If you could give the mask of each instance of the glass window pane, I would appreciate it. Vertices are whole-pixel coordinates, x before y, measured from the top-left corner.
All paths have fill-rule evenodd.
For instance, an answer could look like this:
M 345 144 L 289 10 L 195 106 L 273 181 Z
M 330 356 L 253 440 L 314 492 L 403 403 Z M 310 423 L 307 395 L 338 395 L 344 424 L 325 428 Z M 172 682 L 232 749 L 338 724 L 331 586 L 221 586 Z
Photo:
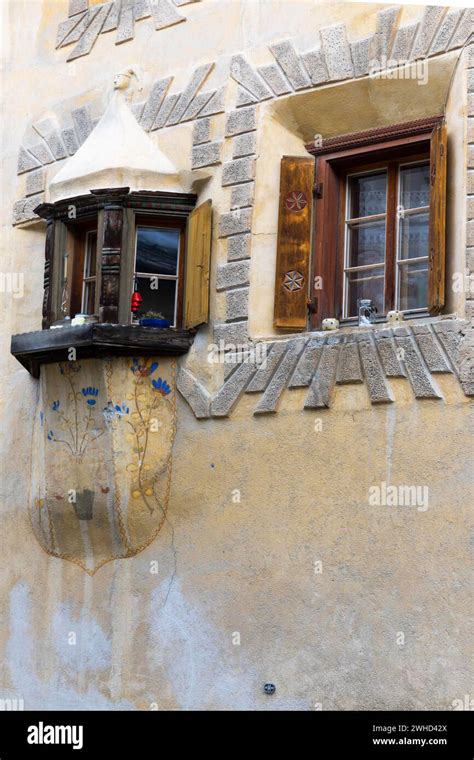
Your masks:
M 428 261 L 423 262 L 411 263 L 400 265 L 398 270 L 399 276 L 399 303 L 398 308 L 402 310 L 422 308 L 426 308 L 428 301 Z
M 96 275 L 96 263 L 97 241 L 97 232 L 89 232 L 87 235 L 87 241 L 85 262 L 84 271 L 84 278 L 92 277 Z
M 403 208 L 407 209 L 424 207 L 429 205 L 430 193 L 430 171 L 429 162 L 424 164 L 415 166 L 404 166 L 400 168 L 400 203 Z
M 137 236 L 136 272 L 140 273 L 176 275 L 177 271 L 180 236 L 180 229 L 174 229 L 156 228 L 148 227 L 137 227 Z
M 399 259 L 407 259 L 428 256 L 429 252 L 429 213 L 416 213 L 399 219 Z
M 348 273 L 348 296 L 347 300 L 348 308 L 348 317 L 354 317 L 358 316 L 357 299 L 371 299 L 374 303 L 379 314 L 383 313 L 384 309 L 384 267 Z
M 349 178 L 350 207 L 349 218 L 357 218 L 386 212 L 386 200 L 387 178 L 386 171 L 371 174 L 367 174 L 357 177 L 353 177 Z
M 175 301 L 177 280 L 158 280 L 158 289 L 156 289 L 156 281 L 149 278 L 141 277 L 137 277 L 137 288 L 143 299 L 142 305 L 139 316 L 143 316 L 147 312 L 154 312 L 159 313 L 174 326 L 175 320 Z
M 356 224 L 350 225 L 348 233 L 348 241 L 349 253 L 347 267 L 370 265 L 384 262 L 385 252 L 385 220 L 382 221 Z
M 95 302 L 95 281 L 91 281 L 89 282 L 85 282 L 84 285 L 83 304 L 82 313 L 89 315 L 94 314 Z

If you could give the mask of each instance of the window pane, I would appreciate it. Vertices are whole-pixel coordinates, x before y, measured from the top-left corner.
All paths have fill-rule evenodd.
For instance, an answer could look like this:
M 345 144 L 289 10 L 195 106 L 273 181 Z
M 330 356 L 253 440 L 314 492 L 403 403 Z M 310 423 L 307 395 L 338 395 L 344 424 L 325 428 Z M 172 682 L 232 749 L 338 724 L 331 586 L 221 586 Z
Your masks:
M 84 269 L 84 278 L 92 277 L 96 275 L 96 263 L 97 241 L 97 232 L 89 232 L 86 239 L 87 241 L 85 262 Z
M 349 178 L 350 206 L 349 218 L 354 218 L 363 217 L 376 214 L 385 213 L 386 209 L 386 196 L 387 176 L 385 171 L 382 172 Z
M 348 273 L 348 297 L 347 301 L 348 307 L 348 317 L 353 317 L 358 316 L 357 299 L 371 299 L 376 307 L 379 314 L 384 312 L 384 268 L 381 267 L 357 272 L 352 272 Z
M 95 281 L 84 282 L 83 308 L 83 313 L 89 315 L 94 314 L 95 300 Z
M 400 203 L 402 207 L 406 209 L 423 207 L 429 205 L 430 194 L 429 169 L 429 163 L 415 166 L 406 166 L 400 168 Z
M 176 229 L 153 228 L 149 227 L 138 227 L 137 236 L 136 272 L 141 273 L 175 275 L 177 274 L 178 257 L 180 237 L 180 230 Z
M 407 259 L 428 256 L 429 252 L 429 213 L 416 213 L 400 219 L 399 232 L 399 259 Z
M 349 253 L 347 266 L 351 267 L 369 265 L 384 262 L 385 252 L 385 221 L 379 221 L 366 223 L 354 224 L 349 227 L 348 236 Z
M 169 320 L 172 326 L 175 322 L 175 300 L 177 280 L 164 280 L 160 279 L 158 282 L 158 289 L 156 289 L 156 282 L 148 278 L 138 276 L 137 281 L 138 291 L 141 295 L 143 299 L 140 315 L 141 316 L 150 311 L 161 313 L 165 319 Z M 155 288 L 151 288 L 152 282 Z
M 428 301 L 428 261 L 423 262 L 410 263 L 399 266 L 399 303 L 398 308 L 402 310 L 422 308 L 426 308 Z

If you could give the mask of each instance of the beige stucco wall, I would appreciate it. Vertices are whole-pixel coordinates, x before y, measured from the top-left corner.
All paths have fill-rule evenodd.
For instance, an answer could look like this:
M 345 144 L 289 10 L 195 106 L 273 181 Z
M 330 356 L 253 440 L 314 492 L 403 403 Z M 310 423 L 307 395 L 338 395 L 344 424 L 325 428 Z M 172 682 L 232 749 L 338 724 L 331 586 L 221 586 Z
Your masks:
M 73 709 L 243 709 L 394 709 L 451 709 L 452 701 L 469 693 L 468 544 L 471 486 L 469 403 L 454 375 L 435 375 L 442 400 L 416 400 L 407 379 L 390 380 L 395 403 L 372 406 L 364 384 L 336 388 L 332 409 L 303 411 L 306 389 L 286 391 L 276 415 L 253 417 L 255 395 L 244 395 L 229 418 L 198 420 L 179 394 L 168 522 L 152 545 L 133 558 L 109 563 L 91 577 L 74 564 L 48 556 L 35 539 L 27 516 L 31 495 L 31 433 L 39 386 L 9 353 L 11 335 L 40 328 L 45 228 L 11 226 L 11 206 L 24 193 L 24 175 L 16 176 L 17 155 L 23 138 L 31 139 L 31 122 L 50 115 L 63 122 L 73 107 L 90 103 L 93 115 L 100 118 L 111 95 L 113 74 L 133 62 L 143 67 L 146 94 L 156 78 L 174 74 L 177 93 L 199 64 L 216 61 L 206 86 L 217 87 L 227 80 L 230 55 L 243 52 L 257 65 L 270 62 L 268 44 L 293 37 L 303 51 L 313 46 L 318 28 L 343 21 L 352 40 L 374 33 L 379 5 L 296 2 L 202 2 L 185 6 L 186 22 L 156 32 L 146 19 L 135 24 L 135 39 L 115 47 L 112 35 L 100 35 L 91 53 L 67 65 L 65 49 L 53 49 L 57 24 L 67 17 L 67 2 L 3 2 L 5 66 L 2 75 L 2 138 L 1 271 L 25 273 L 24 297 L 0 293 L 1 385 L 0 497 L 2 547 L 0 656 L 4 664 L 0 696 L 24 698 L 26 708 Z M 252 233 L 249 324 L 251 338 L 274 336 L 272 320 L 280 156 L 304 154 L 304 141 L 338 121 L 340 132 L 431 115 L 442 110 L 459 50 L 435 58 L 429 84 L 355 81 L 264 102 L 258 105 L 256 193 Z M 461 65 L 455 72 L 448 108 L 451 152 L 448 229 L 451 273 L 463 265 L 465 234 L 467 74 Z M 222 164 L 207 169 L 196 187 L 200 202 L 212 197 L 214 207 L 210 323 L 222 321 L 225 308 L 224 294 L 215 292 L 216 267 L 226 261 L 225 241 L 218 237 L 219 213 L 229 211 L 229 189 L 221 187 Z M 369 487 L 382 482 L 429 487 L 429 508 L 370 506 Z M 206 362 L 212 330 L 201 328 L 186 364 L 212 395 L 222 385 L 223 367 Z M 151 133 L 151 139 L 180 167 L 189 169 L 193 124 L 186 123 Z M 223 138 L 225 115 L 212 116 L 213 139 Z M 403 8 L 403 22 L 421 19 L 421 7 Z M 451 297 L 448 308 L 463 318 L 464 297 Z M 236 83 L 229 82 L 225 110 L 235 108 Z M 265 681 L 277 684 L 274 698 L 261 693 Z M 232 159 L 230 141 L 224 141 L 222 162 Z M 58 170 L 59 163 L 47 167 L 48 182 Z M 324 123 L 312 126 L 311 109 Z M 78 637 L 75 647 L 67 643 L 71 631 Z M 337 103 L 350 104 L 341 117 Z M 133 89 L 131 103 L 144 97 Z

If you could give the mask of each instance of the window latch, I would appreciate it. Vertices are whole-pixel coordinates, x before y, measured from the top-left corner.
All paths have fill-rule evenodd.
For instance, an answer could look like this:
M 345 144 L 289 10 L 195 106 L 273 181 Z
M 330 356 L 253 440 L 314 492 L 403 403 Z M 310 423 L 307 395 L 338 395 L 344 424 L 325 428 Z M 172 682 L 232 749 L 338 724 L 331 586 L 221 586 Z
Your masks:
M 318 299 L 315 295 L 315 297 L 307 299 L 307 308 L 310 315 L 311 315 L 317 312 L 318 308 Z
M 323 196 L 323 183 L 319 182 L 321 183 L 316 183 L 313 190 L 314 196 L 318 198 L 322 198 Z

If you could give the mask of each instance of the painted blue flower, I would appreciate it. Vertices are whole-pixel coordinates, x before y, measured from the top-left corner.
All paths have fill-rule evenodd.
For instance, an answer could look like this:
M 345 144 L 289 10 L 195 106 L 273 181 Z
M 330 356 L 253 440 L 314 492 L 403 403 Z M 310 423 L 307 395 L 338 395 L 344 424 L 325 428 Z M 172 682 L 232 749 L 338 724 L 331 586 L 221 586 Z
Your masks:
M 122 405 L 115 404 L 115 411 L 119 416 L 123 416 L 128 414 L 129 412 L 129 407 L 124 403 L 122 403 Z
M 51 404 L 51 409 L 54 411 L 58 411 L 58 410 L 60 406 L 60 402 L 58 399 L 57 401 L 53 401 Z
M 155 392 L 160 394 L 163 396 L 167 395 L 172 391 L 168 383 L 160 377 L 156 378 L 158 379 L 152 380 L 152 384 Z
M 82 393 L 86 399 L 88 405 L 93 407 L 96 403 L 96 397 L 98 396 L 99 390 L 94 387 L 90 386 L 82 389 Z
M 148 364 L 149 360 L 145 360 L 144 364 L 140 364 L 137 358 L 133 358 L 132 364 L 130 368 L 133 373 L 138 377 L 146 377 L 152 374 L 159 366 L 157 362 L 152 362 L 150 365 Z
M 54 440 L 54 432 L 51 430 L 50 430 L 47 436 L 48 440 Z

